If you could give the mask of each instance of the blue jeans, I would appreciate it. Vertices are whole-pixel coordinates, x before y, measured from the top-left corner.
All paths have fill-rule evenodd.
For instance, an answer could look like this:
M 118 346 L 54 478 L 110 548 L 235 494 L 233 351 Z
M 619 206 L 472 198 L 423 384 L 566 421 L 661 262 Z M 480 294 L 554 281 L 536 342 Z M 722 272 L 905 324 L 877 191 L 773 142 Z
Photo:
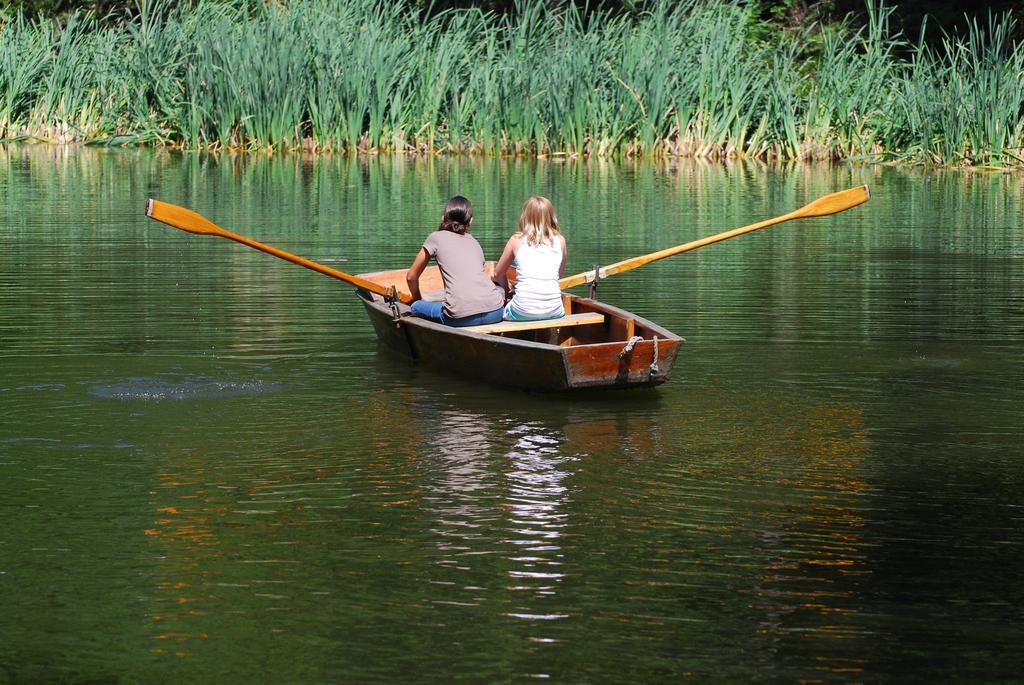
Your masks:
M 443 310 L 443 303 L 439 301 L 433 301 L 417 300 L 411 304 L 411 310 L 414 315 L 449 326 L 461 327 L 497 323 L 502 321 L 503 307 L 492 311 L 458 318 L 454 318 L 445 314 Z

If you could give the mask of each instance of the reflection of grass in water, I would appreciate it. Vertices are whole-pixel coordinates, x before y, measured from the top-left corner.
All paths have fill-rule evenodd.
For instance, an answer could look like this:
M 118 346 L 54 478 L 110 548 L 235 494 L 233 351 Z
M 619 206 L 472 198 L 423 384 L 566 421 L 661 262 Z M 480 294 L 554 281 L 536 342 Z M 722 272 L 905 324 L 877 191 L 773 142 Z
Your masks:
M 163 142 L 191 148 L 464 151 L 604 156 L 631 155 L 808 159 L 866 158 L 908 162 L 1015 166 L 1023 164 L 1024 126 L 1019 122 L 1024 86 L 1016 76 L 1024 66 L 1024 47 L 1012 44 L 1013 20 L 1006 18 L 971 24 L 966 37 L 946 39 L 939 47 L 908 46 L 888 28 L 889 11 L 870 2 L 867 27 L 819 27 L 814 41 L 771 31 L 768 42 L 752 8 L 738 2 L 650 2 L 647 11 L 628 17 L 582 12 L 573 5 L 550 11 L 539 1 L 525 3 L 515 16 L 500 17 L 473 10 L 443 12 L 427 19 L 407 5 L 359 0 L 227 5 L 208 0 L 190 7 L 146 2 L 138 19 L 107 27 L 80 13 L 62 23 L 17 17 L 0 25 L 0 139 L 34 138 L 112 144 Z

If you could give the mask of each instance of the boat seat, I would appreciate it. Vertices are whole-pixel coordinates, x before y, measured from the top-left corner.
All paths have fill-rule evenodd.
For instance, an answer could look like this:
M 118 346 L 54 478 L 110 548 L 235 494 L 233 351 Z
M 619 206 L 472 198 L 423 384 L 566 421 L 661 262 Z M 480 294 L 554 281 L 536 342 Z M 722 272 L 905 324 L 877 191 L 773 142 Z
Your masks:
M 558 318 L 532 321 L 503 321 L 499 323 L 465 327 L 460 330 L 478 333 L 494 334 L 519 331 L 539 329 L 558 328 L 601 323 L 606 319 L 603 314 L 596 312 L 587 312 L 585 313 L 573 314 Z

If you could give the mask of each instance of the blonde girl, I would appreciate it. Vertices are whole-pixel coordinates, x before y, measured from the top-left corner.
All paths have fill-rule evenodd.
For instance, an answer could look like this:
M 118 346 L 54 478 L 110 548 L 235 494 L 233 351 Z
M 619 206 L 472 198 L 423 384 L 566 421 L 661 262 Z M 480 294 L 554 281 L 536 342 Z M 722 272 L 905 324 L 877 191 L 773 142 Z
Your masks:
M 504 320 L 522 321 L 555 318 L 564 316 L 559 279 L 563 276 L 566 260 L 566 241 L 560 230 L 553 204 L 546 197 L 534 196 L 525 202 L 521 211 L 517 232 L 509 239 L 495 268 L 494 281 L 508 292 L 507 269 L 514 263 L 516 270 L 516 281 L 513 296 L 504 308 Z

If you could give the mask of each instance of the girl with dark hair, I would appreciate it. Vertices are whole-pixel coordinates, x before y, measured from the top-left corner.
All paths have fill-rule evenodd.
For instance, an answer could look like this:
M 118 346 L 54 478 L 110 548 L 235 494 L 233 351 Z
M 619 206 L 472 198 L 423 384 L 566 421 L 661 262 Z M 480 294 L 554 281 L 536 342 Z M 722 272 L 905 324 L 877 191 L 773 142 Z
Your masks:
M 451 326 L 467 326 L 494 323 L 502 320 L 505 301 L 503 288 L 495 284 L 484 270 L 484 257 L 481 245 L 468 233 L 473 219 L 471 202 L 461 196 L 455 196 L 447 201 L 438 229 L 428 236 L 407 273 L 407 281 L 413 301 L 411 309 L 414 315 Z M 440 301 L 427 301 L 422 299 L 419 286 L 419 278 L 431 257 L 437 262 L 444 285 L 444 298 Z

